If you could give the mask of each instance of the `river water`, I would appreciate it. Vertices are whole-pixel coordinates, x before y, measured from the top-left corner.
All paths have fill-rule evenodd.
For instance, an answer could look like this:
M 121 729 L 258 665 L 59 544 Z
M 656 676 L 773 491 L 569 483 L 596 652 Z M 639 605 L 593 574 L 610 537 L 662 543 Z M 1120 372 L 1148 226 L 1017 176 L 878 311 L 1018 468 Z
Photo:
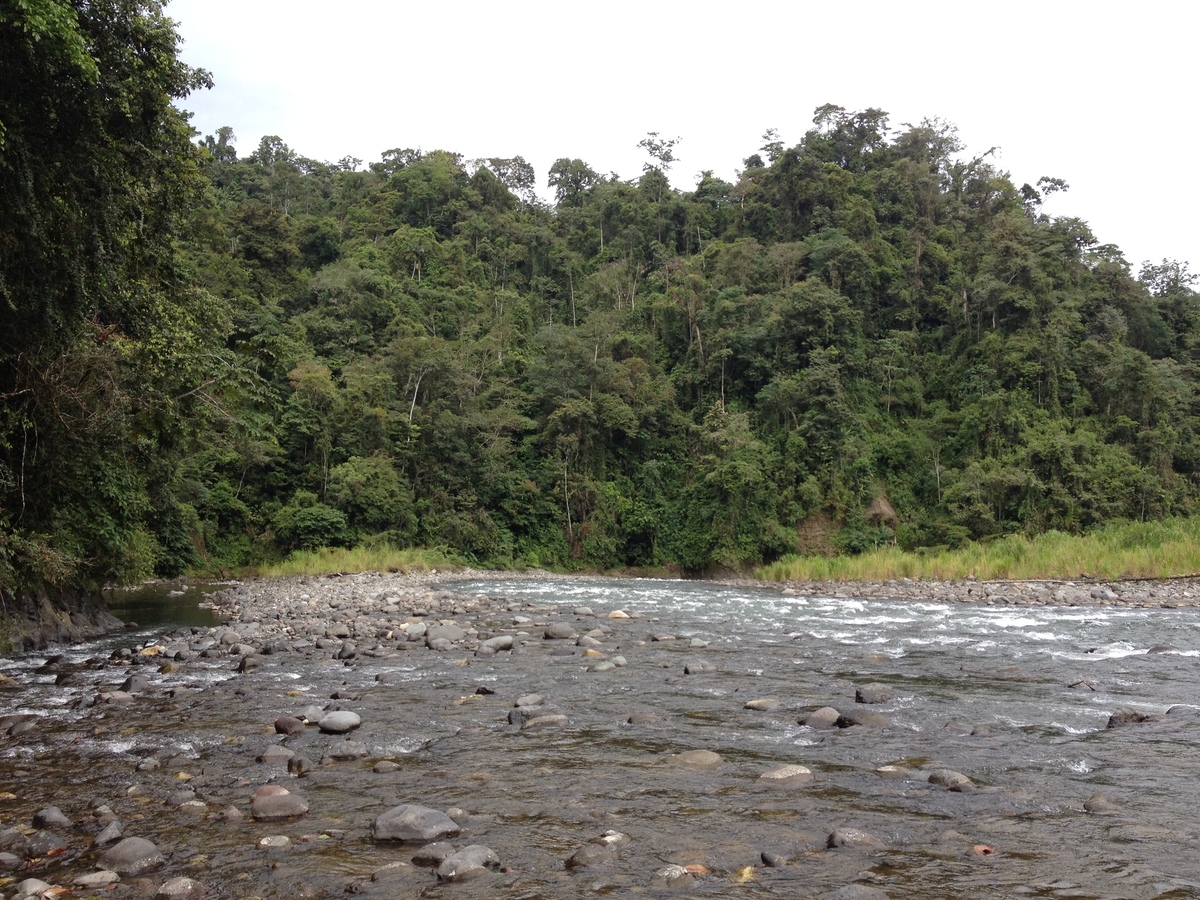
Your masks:
M 11 711 L 39 717 L 37 731 L 0 743 L 0 826 L 27 825 L 34 809 L 53 803 L 78 821 L 94 799 L 109 801 L 131 832 L 151 838 L 167 853 L 171 874 L 192 874 L 218 897 L 375 896 L 817 896 L 852 883 L 874 885 L 893 898 L 1028 897 L 1166 898 L 1200 896 L 1200 714 L 1200 611 L 1103 607 L 1013 607 L 795 596 L 774 587 L 650 580 L 496 579 L 447 585 L 457 595 L 500 597 L 536 608 L 525 617 L 609 628 L 601 650 L 628 663 L 610 672 L 590 672 L 573 642 L 532 641 L 518 653 L 482 658 L 417 646 L 342 663 L 327 653 L 273 655 L 253 674 L 236 675 L 229 658 L 193 659 L 169 675 L 142 666 L 152 683 L 133 707 L 78 706 L 126 672 L 93 661 L 114 644 L 66 648 L 67 683 L 21 659 L 0 661 L 0 670 L 22 684 L 3 695 Z M 371 882 L 370 873 L 413 852 L 369 840 L 373 816 L 400 802 L 472 813 L 461 843 L 483 843 L 497 852 L 506 869 L 484 882 L 438 886 L 426 868 Z M 270 726 L 276 717 L 334 696 L 365 719 L 354 736 L 367 757 L 319 766 L 304 779 L 254 761 L 264 748 L 282 740 Z M 310 816 L 294 823 L 225 822 L 218 812 L 231 804 L 248 811 L 249 791 L 270 778 L 306 796 Z M 807 711 L 827 705 L 853 713 L 857 686 L 884 684 L 894 698 L 868 707 L 888 724 L 823 730 L 797 724 Z M 515 697 L 539 692 L 570 720 L 554 731 L 520 731 L 506 721 Z M 617 862 L 571 871 L 563 860 L 609 828 L 632 838 Z M 651 886 L 654 871 L 668 862 L 708 869 L 674 893 Z M 869 832 L 883 848 L 826 851 L 826 838 L 837 827 Z M 758 776 L 784 763 L 806 766 L 814 778 L 801 787 L 768 787 Z M 968 775 L 977 789 L 958 794 L 928 783 L 928 772 L 943 767 Z M 94 866 L 86 845 L 38 876 L 50 881 Z M 725 762 L 704 771 L 673 764 L 675 753 L 714 750 Z M 285 744 L 315 761 L 332 746 L 310 730 Z M 1107 729 L 1108 718 L 1121 707 L 1162 719 Z M 278 856 L 255 849 L 265 834 L 287 834 L 294 847 Z M 178 789 L 189 782 L 205 807 L 178 807 Z M 512 623 L 500 603 L 485 624 L 497 634 Z M 371 767 L 381 757 L 399 761 L 399 772 L 378 775 Z M 1083 807 L 1098 792 L 1110 803 L 1101 815 Z M 773 711 L 745 709 L 747 700 L 778 699 Z M 788 858 L 784 867 L 762 866 L 763 852 Z M 603 618 L 615 608 L 641 615 L 631 620 Z M 712 671 L 685 676 L 703 661 Z

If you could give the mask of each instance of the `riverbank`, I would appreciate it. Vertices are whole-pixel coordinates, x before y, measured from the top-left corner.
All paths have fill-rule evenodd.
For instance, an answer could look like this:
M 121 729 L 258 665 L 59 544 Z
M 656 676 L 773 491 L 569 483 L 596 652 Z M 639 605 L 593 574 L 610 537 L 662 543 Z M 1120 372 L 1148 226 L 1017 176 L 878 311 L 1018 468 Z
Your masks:
M 784 897 L 1003 897 L 1033 893 L 1136 897 L 1200 876 L 1186 851 L 1195 842 L 1187 813 L 1200 799 L 1190 786 L 1200 719 L 1179 705 L 1195 695 L 1193 583 L 788 585 L 618 581 L 462 570 L 289 578 L 236 584 L 205 599 L 227 624 L 179 631 L 100 655 L 83 650 L 7 664 L 9 714 L 0 719 L 0 892 L 11 899 L 24 879 L 116 897 L 237 897 L 423 896 L 449 881 L 467 897 L 661 893 L 717 897 L 736 889 Z M 1114 864 L 1129 866 L 1119 891 L 1104 891 Z

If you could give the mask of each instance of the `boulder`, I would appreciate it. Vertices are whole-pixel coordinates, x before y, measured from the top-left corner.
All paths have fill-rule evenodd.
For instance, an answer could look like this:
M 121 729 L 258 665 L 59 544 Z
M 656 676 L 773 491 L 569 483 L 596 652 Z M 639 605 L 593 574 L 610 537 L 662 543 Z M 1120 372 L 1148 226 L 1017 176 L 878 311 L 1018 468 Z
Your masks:
M 136 876 L 161 867 L 165 862 L 165 858 L 154 844 L 148 840 L 137 837 L 129 837 L 120 841 L 104 853 L 99 860 L 103 866 L 125 876 Z
M 318 722 L 318 727 L 322 732 L 332 734 L 342 734 L 347 733 L 361 726 L 361 717 L 356 713 L 346 710 L 337 710 L 325 714 Z
M 457 835 L 460 830 L 459 825 L 442 812 L 413 804 L 405 804 L 393 808 L 376 817 L 371 826 L 371 833 L 374 840 L 407 842 L 425 844 L 446 837 Z
M 886 848 L 885 843 L 874 835 L 858 829 L 850 828 L 837 828 L 827 838 L 826 845 L 827 849 L 849 848 L 854 849 L 881 850 Z
M 496 853 L 486 846 L 476 844 L 467 846 L 456 851 L 437 867 L 437 876 L 440 881 L 456 883 L 472 880 L 486 876 L 499 867 L 499 859 Z
M 808 713 L 799 719 L 797 723 L 813 728 L 832 728 L 837 726 L 841 715 L 839 711 L 831 707 L 826 706 Z
M 863 704 L 878 704 L 890 702 L 896 696 L 893 690 L 886 685 L 875 683 L 860 686 L 856 690 L 856 702 Z

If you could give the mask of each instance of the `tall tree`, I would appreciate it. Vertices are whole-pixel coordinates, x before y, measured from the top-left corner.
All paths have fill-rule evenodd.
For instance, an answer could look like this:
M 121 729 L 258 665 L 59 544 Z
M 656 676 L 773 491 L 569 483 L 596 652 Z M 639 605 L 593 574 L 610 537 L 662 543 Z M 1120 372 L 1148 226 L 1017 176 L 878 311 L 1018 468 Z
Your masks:
M 204 191 L 186 118 L 171 102 L 211 82 L 205 72 L 185 66 L 177 57 L 179 39 L 159 2 L 148 0 L 30 0 L 0 7 L 0 240 L 0 438 L 0 592 L 6 600 L 63 594 L 142 574 L 152 567 L 182 530 L 170 490 L 170 457 L 180 442 L 179 416 L 201 399 L 210 376 L 204 342 L 225 331 L 218 307 L 206 295 L 187 286 L 175 249 L 193 201 Z

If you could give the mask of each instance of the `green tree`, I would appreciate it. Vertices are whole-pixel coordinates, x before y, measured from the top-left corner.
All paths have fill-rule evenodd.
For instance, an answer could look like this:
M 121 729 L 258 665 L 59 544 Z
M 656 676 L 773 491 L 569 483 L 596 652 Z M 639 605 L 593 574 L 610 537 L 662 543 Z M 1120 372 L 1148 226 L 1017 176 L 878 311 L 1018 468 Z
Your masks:
M 169 476 L 154 477 L 187 441 L 186 415 L 200 400 L 195 388 L 205 377 L 204 353 L 225 331 L 219 306 L 202 291 L 189 287 L 180 265 L 178 241 L 187 228 L 187 213 L 205 191 L 186 118 L 171 103 L 210 83 L 207 74 L 184 65 L 177 57 L 179 39 L 158 2 L 133 0 L 30 0 L 0 9 L 0 241 L 0 304 L 5 322 L 0 344 L 0 591 L 20 594 L 76 590 L 137 576 L 153 568 L 159 554 L 154 513 L 176 509 Z

